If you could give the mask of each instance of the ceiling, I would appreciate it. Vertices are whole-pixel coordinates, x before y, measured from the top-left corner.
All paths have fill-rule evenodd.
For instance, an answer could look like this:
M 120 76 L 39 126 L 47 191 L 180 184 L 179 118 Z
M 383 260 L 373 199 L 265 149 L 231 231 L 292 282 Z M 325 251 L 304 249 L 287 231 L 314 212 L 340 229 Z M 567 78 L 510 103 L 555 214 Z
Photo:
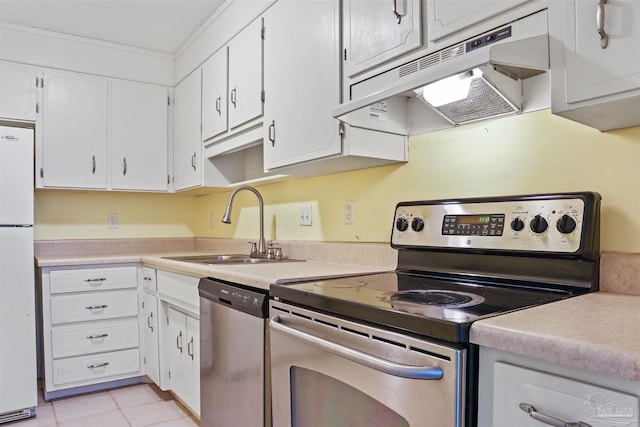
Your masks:
M 110 42 L 164 53 L 173 54 L 187 41 L 225 0 L 0 0 L 0 21 Z

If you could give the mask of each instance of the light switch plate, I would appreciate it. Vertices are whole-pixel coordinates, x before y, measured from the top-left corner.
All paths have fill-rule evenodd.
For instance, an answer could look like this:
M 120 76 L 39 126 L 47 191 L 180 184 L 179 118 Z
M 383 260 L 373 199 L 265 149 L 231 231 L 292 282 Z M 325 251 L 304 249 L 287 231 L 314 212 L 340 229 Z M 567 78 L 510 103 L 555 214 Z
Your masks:
M 299 224 L 302 226 L 312 226 L 312 207 L 311 203 L 306 205 L 300 205 L 299 208 Z

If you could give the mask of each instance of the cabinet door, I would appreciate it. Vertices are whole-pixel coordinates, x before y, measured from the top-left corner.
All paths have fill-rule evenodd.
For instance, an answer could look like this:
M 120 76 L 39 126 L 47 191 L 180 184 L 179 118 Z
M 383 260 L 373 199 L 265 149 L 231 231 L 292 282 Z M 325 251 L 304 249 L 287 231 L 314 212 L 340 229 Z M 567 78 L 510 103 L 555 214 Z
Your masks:
M 108 115 L 107 107 L 108 87 L 107 79 L 88 75 L 50 70 L 45 70 L 44 75 L 43 144 L 44 186 L 105 189 L 107 185 L 107 137 Z
M 186 335 L 186 315 L 169 306 L 167 311 L 167 338 L 165 341 L 170 348 L 169 353 L 170 388 L 176 393 L 182 396 L 182 392 L 185 387 L 184 383 L 186 377 L 184 363 L 186 349 L 184 344 L 187 340 Z
M 429 23 L 428 27 L 429 41 L 435 41 L 471 27 L 485 20 L 496 16 L 501 13 L 510 10 L 532 0 L 429 0 L 427 14 Z
M 202 161 L 201 116 L 201 70 L 197 69 L 188 76 L 175 87 L 174 126 L 174 186 L 176 190 L 184 189 L 201 185 L 202 175 Z
M 343 6 L 343 43 L 345 51 L 345 75 L 350 77 L 412 50 L 422 45 L 421 10 L 421 0 L 386 0 L 382 1 L 358 0 L 345 0 Z
M 200 374 L 199 359 L 199 321 L 178 311 L 169 306 L 168 311 L 168 326 L 167 330 L 168 338 L 167 342 L 171 347 L 169 358 L 170 370 L 170 386 L 172 391 L 192 410 L 198 415 L 200 411 L 200 391 L 199 380 Z
M 2 61 L 0 61 L 0 117 L 4 118 L 34 121 L 36 120 L 36 107 L 37 99 L 36 80 L 38 77 L 38 70 L 34 67 Z
M 143 297 L 143 306 L 141 319 L 143 331 L 143 360 L 146 375 L 156 384 L 160 385 L 159 366 L 159 351 L 158 328 L 158 312 L 157 299 L 154 295 L 144 292 Z
M 262 40 L 262 19 L 257 19 L 229 42 L 229 85 L 228 89 L 229 103 L 229 126 L 230 130 L 262 115 L 263 111 L 262 94 L 263 45 Z M 289 64 L 285 61 L 282 66 Z
M 640 2 L 632 0 L 609 1 L 604 6 L 604 28 L 609 38 L 606 48 L 602 48 L 600 38 L 596 26 L 596 16 L 599 5 L 597 1 L 587 2 L 581 0 L 563 1 L 565 29 L 565 59 L 566 69 L 565 78 L 567 103 L 573 103 L 640 88 L 640 56 L 638 52 L 638 42 L 640 38 Z
M 199 320 L 190 316 L 186 316 L 186 329 L 187 333 L 185 363 L 186 361 L 185 372 L 186 377 L 185 380 L 186 387 L 183 401 L 198 415 L 200 414 L 200 343 Z
M 281 0 L 265 13 L 265 121 L 264 158 L 265 170 L 340 153 L 342 148 L 338 130 L 339 122 L 331 117 L 331 109 L 339 103 L 340 83 L 339 24 L 339 1 L 303 2 L 290 0 Z
M 209 59 L 205 63 L 202 68 L 202 140 L 205 141 L 227 130 L 227 108 L 228 104 L 227 91 L 227 81 L 228 77 L 227 60 L 227 46 L 217 52 Z
M 111 84 L 111 183 L 113 189 L 167 191 L 168 187 L 167 179 L 168 119 L 168 91 L 165 87 L 115 80 Z

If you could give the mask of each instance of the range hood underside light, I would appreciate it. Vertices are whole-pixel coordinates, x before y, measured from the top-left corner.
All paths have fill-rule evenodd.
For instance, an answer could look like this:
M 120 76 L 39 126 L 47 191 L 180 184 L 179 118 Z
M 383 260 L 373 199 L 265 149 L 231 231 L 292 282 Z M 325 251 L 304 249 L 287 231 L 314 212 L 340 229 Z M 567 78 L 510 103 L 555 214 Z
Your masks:
M 519 102 L 515 102 L 515 98 L 521 99 L 521 81 L 500 75 L 493 75 L 501 79 L 501 88 L 507 83 L 510 87 L 510 97 L 500 91 L 487 77 L 487 71 L 483 72 L 476 68 L 465 73 L 447 78 L 424 87 L 415 91 L 420 99 L 453 124 L 461 124 L 484 119 L 514 114 L 521 112 L 521 106 Z

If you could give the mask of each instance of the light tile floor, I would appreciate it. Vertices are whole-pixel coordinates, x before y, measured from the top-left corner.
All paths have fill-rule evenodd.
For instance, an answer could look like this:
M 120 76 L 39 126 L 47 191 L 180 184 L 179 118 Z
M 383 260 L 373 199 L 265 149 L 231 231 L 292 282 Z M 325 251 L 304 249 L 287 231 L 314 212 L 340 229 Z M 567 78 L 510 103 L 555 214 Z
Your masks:
M 136 385 L 73 397 L 59 399 L 46 402 L 39 391 L 39 403 L 37 409 L 37 417 L 11 423 L 6 427 L 140 427 L 146 426 L 171 427 L 193 427 L 199 425 L 198 421 L 172 397 L 170 393 L 163 392 L 153 385 L 149 384 Z

